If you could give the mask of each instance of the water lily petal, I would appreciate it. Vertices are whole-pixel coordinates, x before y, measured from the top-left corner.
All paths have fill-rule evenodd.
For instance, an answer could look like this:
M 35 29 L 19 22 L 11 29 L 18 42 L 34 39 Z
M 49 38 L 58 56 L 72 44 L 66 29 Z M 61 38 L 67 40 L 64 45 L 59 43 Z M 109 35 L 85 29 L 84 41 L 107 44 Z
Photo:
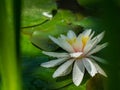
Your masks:
M 95 33 L 95 32 L 94 30 L 90 36 L 90 40 L 92 38 Z
M 68 39 L 66 36 L 61 34 L 61 36 L 60 34 L 61 38 L 65 40 Z
M 74 46 L 79 50 L 77 51 L 81 51 L 82 47 L 82 35 L 79 35 L 76 39 L 75 45 Z
M 93 60 L 91 60 L 92 62 L 95 66 L 98 72 L 99 73 L 106 77 L 107 77 L 107 75 L 101 67 Z
M 88 56 L 91 58 L 101 63 L 108 64 L 108 62 L 101 58 L 96 56 L 90 55 L 92 56 Z
M 77 86 L 79 86 L 82 81 L 84 75 L 85 69 L 82 61 L 80 60 L 76 60 L 78 61 L 75 61 L 73 69 L 73 76 L 72 80 L 73 78 L 73 83 Z
M 59 46 L 65 50 L 69 52 L 74 52 L 73 48 L 71 46 L 67 41 L 62 38 L 59 38 L 57 39 L 51 36 L 49 36 L 50 39 Z
M 85 49 L 84 50 L 85 53 L 87 53 L 91 50 L 96 47 L 97 44 L 101 41 L 104 36 L 104 33 L 106 32 L 103 32 L 101 33 L 95 37 L 91 40 L 90 39 L 86 45 Z
M 89 60 L 91 59 L 85 58 L 84 57 L 83 62 L 85 67 L 88 72 L 92 77 L 95 76 L 95 75 L 97 72 L 96 68 L 92 62 Z
M 97 45 L 94 49 L 90 49 L 92 50 L 87 54 L 89 55 L 93 54 L 99 51 L 104 48 L 109 44 L 107 43 L 105 43 L 101 45 Z
M 58 39 L 61 44 L 61 48 L 62 48 L 67 51 L 70 52 L 74 52 L 74 50 L 72 46 L 65 40 L 61 38 L 58 38 Z
M 105 32 L 103 32 L 97 35 L 97 36 L 92 39 L 92 41 L 97 40 L 97 43 L 95 44 L 97 44 L 103 39 Z
M 41 64 L 42 67 L 47 67 L 45 68 L 54 67 L 58 65 L 59 65 L 68 59 L 69 58 L 60 58 L 58 59 L 49 61 Z
M 82 34 L 85 36 L 89 36 L 91 33 L 92 29 L 86 29 Z
M 91 51 L 96 45 L 97 41 L 95 40 L 93 41 L 89 40 L 86 45 L 84 49 L 84 53 L 87 54 L 89 51 L 90 53 L 90 49 Z
M 54 78 L 67 75 L 71 72 L 72 68 L 72 65 L 74 61 L 74 59 L 70 59 L 72 60 L 69 60 L 63 64 L 54 72 L 53 77 Z
M 76 34 L 71 30 L 67 33 L 67 36 L 69 39 L 76 38 Z
M 56 37 L 49 36 L 50 39 L 59 46 L 61 47 L 61 44 L 58 39 L 54 38 Z
M 64 57 L 69 57 L 69 54 L 67 53 L 63 53 L 51 52 L 42 51 L 43 54 L 50 56 L 59 58 Z

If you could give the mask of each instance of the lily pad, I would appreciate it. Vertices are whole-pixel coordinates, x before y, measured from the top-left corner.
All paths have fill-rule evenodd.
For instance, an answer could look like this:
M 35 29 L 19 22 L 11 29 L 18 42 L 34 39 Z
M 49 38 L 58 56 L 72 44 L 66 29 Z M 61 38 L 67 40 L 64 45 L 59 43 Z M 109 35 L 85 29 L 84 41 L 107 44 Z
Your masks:
M 41 50 L 37 48 L 32 44 L 30 40 L 31 40 L 31 37 L 23 34 L 21 34 L 20 43 L 20 47 L 22 55 L 31 56 L 33 56 L 40 55 L 41 51 Z
M 21 16 L 22 21 L 21 19 L 22 23 L 21 22 L 22 26 L 22 27 L 26 27 L 31 26 L 42 23 L 43 22 L 47 19 L 49 18 L 47 17 L 42 13 L 46 13 L 44 12 L 48 13 L 52 13 L 52 9 L 53 10 L 57 8 L 56 4 L 54 0 L 34 0 L 36 1 L 32 0 L 21 0 L 23 1 L 22 12 L 22 18 Z
M 106 83 L 106 78 L 103 76 L 99 74 L 96 74 L 95 76 L 88 81 L 86 86 L 86 90 L 106 90 L 106 86 L 104 85 L 106 85 L 105 81 Z
M 88 16 L 90 17 L 85 17 L 85 18 L 78 22 L 74 22 L 75 25 L 81 25 L 79 26 L 86 28 L 84 29 L 89 28 L 93 30 L 98 31 L 100 31 L 98 32 L 105 30 L 105 26 L 103 26 L 102 21 L 99 19 L 94 17 Z
M 77 0 L 78 3 L 82 6 L 91 8 L 92 7 L 97 7 L 95 6 L 99 5 L 99 3 L 103 0 Z

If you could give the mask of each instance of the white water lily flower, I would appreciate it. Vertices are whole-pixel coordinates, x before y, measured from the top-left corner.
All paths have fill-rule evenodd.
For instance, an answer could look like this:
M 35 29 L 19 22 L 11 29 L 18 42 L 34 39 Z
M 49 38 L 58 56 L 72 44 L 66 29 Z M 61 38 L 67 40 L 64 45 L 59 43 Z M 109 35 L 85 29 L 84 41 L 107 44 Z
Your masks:
M 73 83 L 77 86 L 79 86 L 82 81 L 85 72 L 85 68 L 92 77 L 95 76 L 96 73 L 99 73 L 107 77 L 106 73 L 103 70 L 96 62 L 97 61 L 101 62 L 104 60 L 92 55 L 93 54 L 99 51 L 107 46 L 107 43 L 106 43 L 99 45 L 98 45 L 99 43 L 102 39 L 104 35 L 104 32 L 103 32 L 98 35 L 94 37 L 93 38 L 94 32 L 93 33 L 91 29 L 88 30 L 86 30 L 82 33 L 77 36 L 76 35 L 71 29 L 67 34 L 67 36 L 63 35 L 62 35 L 58 38 L 57 38 L 50 36 L 49 37 L 52 41 L 62 48 L 68 52 L 66 53 L 61 53 L 51 52 L 47 52 L 43 51 L 43 53 L 49 56 L 55 57 L 57 58 L 56 60 L 52 60 L 41 64 L 42 67 L 51 68 L 49 67 L 54 67 L 60 65 L 58 68 L 55 72 L 54 71 L 53 78 L 54 78 L 67 75 L 72 71 L 72 77 Z M 59 64 L 63 64 L 61 65 Z

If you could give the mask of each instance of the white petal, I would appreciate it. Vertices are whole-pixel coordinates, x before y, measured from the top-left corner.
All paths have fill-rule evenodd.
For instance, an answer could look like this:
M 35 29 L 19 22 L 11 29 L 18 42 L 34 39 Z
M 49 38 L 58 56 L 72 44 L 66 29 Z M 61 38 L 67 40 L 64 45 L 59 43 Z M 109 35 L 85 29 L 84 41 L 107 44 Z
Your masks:
M 49 36 L 50 39 L 59 46 L 61 47 L 61 44 L 58 39 L 55 38 L 51 36 Z
M 74 52 L 73 48 L 71 46 L 67 41 L 62 38 L 59 38 L 57 39 L 51 36 L 49 36 L 50 39 L 59 46 L 65 50 L 69 52 Z
M 84 52 L 83 50 L 84 54 L 85 54 L 89 52 L 92 48 L 93 46 L 93 42 L 92 44 L 89 40 L 84 48 Z
M 103 39 L 105 32 L 103 32 L 97 35 L 97 36 L 92 39 L 93 42 L 96 38 L 97 40 L 97 44 Z
M 71 39 L 72 38 L 76 38 L 76 34 L 71 30 L 67 33 L 67 37 Z
M 61 34 L 62 35 L 60 35 L 62 39 L 66 40 L 68 38 L 66 36 Z
M 106 77 L 107 77 L 107 76 L 103 69 L 93 60 L 91 60 L 92 62 L 95 66 L 98 72 L 99 73 Z
M 90 40 L 92 38 L 95 33 L 94 30 L 90 36 Z
M 90 55 L 100 51 L 101 49 L 105 48 L 108 44 L 109 43 L 105 43 L 101 45 L 98 45 L 87 54 Z
M 47 67 L 45 68 L 54 67 L 58 65 L 59 65 L 68 59 L 69 58 L 60 58 L 58 59 L 49 61 L 41 64 L 42 67 Z
M 61 43 L 61 48 L 62 48 L 67 51 L 70 52 L 74 52 L 74 50 L 72 46 L 65 40 L 61 38 L 59 38 L 59 42 Z
M 69 57 L 69 54 L 67 53 L 62 53 L 50 52 L 43 51 L 42 53 L 46 55 L 59 58 L 64 57 Z
M 84 35 L 79 34 L 79 35 L 76 40 L 75 47 L 79 49 L 80 52 L 82 48 L 82 36 Z
M 104 36 L 104 33 L 106 32 L 103 32 L 101 33 L 95 37 L 91 40 L 90 39 L 85 48 L 85 53 L 87 53 L 91 50 L 96 47 L 97 44 L 101 41 Z
M 95 76 L 95 75 L 97 72 L 96 68 L 92 62 L 87 58 L 84 58 L 83 61 L 85 67 L 88 72 L 92 77 Z
M 93 41 L 89 40 L 86 45 L 84 49 L 84 53 L 86 54 L 95 47 L 97 42 L 96 41 L 96 40 Z
M 91 33 L 92 29 L 86 29 L 82 34 L 85 36 L 89 36 Z
M 74 65 L 73 70 L 73 83 L 77 86 L 79 86 L 82 81 L 84 75 L 85 69 L 82 61 L 81 60 L 77 60 Z
M 64 76 L 70 73 L 72 69 L 72 65 L 74 61 L 74 59 L 70 59 L 72 60 L 69 60 L 63 64 L 54 72 L 53 77 L 54 78 L 62 76 Z
M 108 64 L 108 62 L 103 59 L 96 56 L 91 55 L 90 58 L 91 58 L 101 63 Z

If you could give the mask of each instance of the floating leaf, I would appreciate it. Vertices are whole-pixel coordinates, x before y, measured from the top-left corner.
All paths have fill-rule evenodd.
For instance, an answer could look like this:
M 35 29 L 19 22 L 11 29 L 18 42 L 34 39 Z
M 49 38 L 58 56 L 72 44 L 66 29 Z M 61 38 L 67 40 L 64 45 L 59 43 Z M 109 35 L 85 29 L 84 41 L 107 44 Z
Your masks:
M 30 40 L 31 40 L 29 36 L 22 34 L 21 33 L 20 43 L 21 41 L 20 46 L 20 47 L 22 55 L 31 56 L 35 56 L 40 54 L 41 53 L 40 49 L 38 49 L 32 44 Z
M 42 14 L 45 12 L 52 13 L 52 9 L 53 10 L 57 8 L 56 4 L 54 0 L 34 0 L 36 1 L 32 0 L 23 0 L 22 15 L 21 19 L 22 18 L 21 22 L 22 20 L 22 27 L 26 27 L 35 25 L 39 24 L 43 22 L 47 19 L 49 18 L 45 16 Z
M 85 28 L 91 28 L 93 30 L 100 31 L 103 30 L 101 31 L 105 30 L 105 27 L 103 25 L 101 20 L 97 18 L 91 17 L 85 17 L 85 18 L 78 22 L 74 22 L 75 25 L 79 25 Z
M 106 81 L 105 77 L 99 74 L 96 74 L 95 76 L 88 81 L 86 86 L 86 90 L 106 90 L 105 87 L 106 89 L 105 83 L 105 79 Z
M 72 85 L 69 85 L 60 89 L 61 90 L 86 90 L 86 85 L 84 84 L 85 85 L 75 86 L 74 84 L 70 84 Z
M 81 6 L 88 7 L 95 7 L 103 0 L 77 0 L 77 1 Z
M 58 48 L 58 46 L 51 41 L 48 36 L 50 34 L 40 31 L 35 31 L 32 35 L 32 36 L 31 40 L 33 44 L 34 44 L 40 48 L 45 50 L 48 51 L 54 50 Z

